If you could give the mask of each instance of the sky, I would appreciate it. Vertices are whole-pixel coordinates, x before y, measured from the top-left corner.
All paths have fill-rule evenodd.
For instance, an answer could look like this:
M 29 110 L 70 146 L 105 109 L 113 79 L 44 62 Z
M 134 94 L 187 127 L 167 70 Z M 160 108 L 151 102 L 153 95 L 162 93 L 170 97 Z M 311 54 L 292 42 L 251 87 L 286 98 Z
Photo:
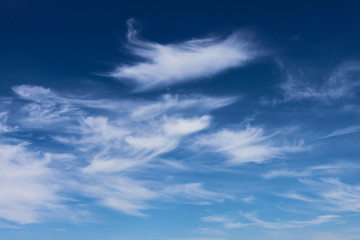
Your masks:
M 359 16 L 360 3 L 352 1 L 114 1 L 1 0 L 0 5 L 0 239 L 29 240 L 242 240 L 360 240 L 360 49 Z

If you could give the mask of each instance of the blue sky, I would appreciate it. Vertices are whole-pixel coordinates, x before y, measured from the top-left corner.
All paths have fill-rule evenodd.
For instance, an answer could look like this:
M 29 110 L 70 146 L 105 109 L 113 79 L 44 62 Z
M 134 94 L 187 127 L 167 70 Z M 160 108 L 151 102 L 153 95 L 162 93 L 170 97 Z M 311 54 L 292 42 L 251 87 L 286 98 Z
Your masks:
M 360 35 L 357 31 L 360 6 L 356 1 L 329 2 L 273 1 L 181 1 L 176 2 L 148 1 L 46 1 L 2 0 L 0 7 L 0 239 L 28 240 L 86 239 L 91 240 L 262 240 L 268 239 L 360 240 L 360 180 L 359 176 L 360 104 Z

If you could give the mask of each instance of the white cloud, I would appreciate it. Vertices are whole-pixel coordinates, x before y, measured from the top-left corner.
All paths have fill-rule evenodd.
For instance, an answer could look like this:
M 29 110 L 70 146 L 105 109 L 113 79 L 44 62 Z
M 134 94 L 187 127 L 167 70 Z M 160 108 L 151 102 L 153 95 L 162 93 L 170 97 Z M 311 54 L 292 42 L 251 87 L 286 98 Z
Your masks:
M 211 97 L 200 95 L 175 95 L 165 94 L 155 101 L 143 102 L 136 105 L 131 112 L 131 117 L 136 120 L 145 120 L 156 117 L 165 113 L 176 113 L 180 111 L 189 110 L 196 113 L 202 113 L 227 106 L 235 102 L 238 99 L 235 97 Z
M 204 217 L 203 217 L 200 219 L 204 222 L 216 222 L 221 223 L 228 222 L 230 221 L 228 217 L 224 216 L 206 216 Z
M 125 115 L 127 117 L 131 117 L 132 121 L 147 121 L 165 115 L 172 115 L 182 113 L 193 113 L 187 115 L 203 114 L 216 109 L 224 107 L 233 103 L 239 98 L 235 97 L 211 97 L 198 94 L 188 95 L 176 95 L 166 94 L 161 96 L 155 100 L 143 100 L 139 99 L 135 100 L 109 99 L 97 99 L 91 96 L 87 96 L 80 98 L 76 96 L 60 94 L 44 87 L 31 85 L 21 85 L 12 88 L 18 97 L 28 101 L 26 104 L 23 104 L 20 110 L 22 120 L 19 124 L 25 125 L 32 128 L 43 128 L 49 125 L 55 125 L 54 123 L 64 122 L 73 120 L 77 120 L 86 117 L 86 109 L 98 109 Z
M 344 230 L 338 233 L 320 232 L 313 234 L 312 235 L 309 239 L 312 240 L 355 240 L 360 238 L 360 236 L 357 230 L 351 229 L 346 229 L 344 232 Z
M 166 121 L 163 127 L 165 133 L 170 136 L 178 136 L 187 135 L 196 132 L 200 131 L 208 127 L 210 123 L 210 117 L 208 116 L 203 116 L 199 118 L 188 119 L 178 118 L 166 119 Z
M 308 226 L 316 225 L 332 221 L 340 217 L 336 215 L 327 215 L 319 216 L 313 219 L 309 220 L 300 220 L 282 221 L 272 222 L 259 219 L 256 215 L 252 214 L 242 214 L 243 217 L 247 219 L 248 222 L 233 222 L 225 223 L 224 226 L 231 229 L 236 228 L 241 228 L 249 226 L 259 226 L 264 228 L 273 229 L 279 229 L 296 228 L 300 228 Z
M 304 195 L 299 194 L 294 192 L 290 192 L 290 193 L 281 194 L 281 196 L 288 198 L 304 201 L 309 202 L 313 202 L 317 201 L 317 199 L 311 198 Z
M 47 166 L 51 159 L 51 155 L 30 152 L 26 149 L 24 144 L 14 145 L 0 143 L 0 161 L 1 165 L 0 172 L 0 218 L 16 223 L 23 224 L 38 222 L 48 214 L 56 212 L 63 211 L 65 207 L 60 203 L 62 199 L 58 192 L 60 188 L 56 181 L 59 177 L 57 172 L 53 169 Z
M 127 80 L 135 83 L 137 87 L 137 91 L 142 91 L 171 85 L 194 80 L 200 80 L 214 75 L 234 67 L 242 66 L 253 60 L 259 56 L 260 50 L 255 50 L 246 33 L 235 33 L 224 39 L 213 37 L 209 37 L 201 39 L 195 39 L 179 43 L 162 45 L 158 43 L 147 41 L 139 37 L 133 26 L 134 19 L 128 20 L 128 32 L 127 36 L 128 42 L 128 47 L 131 53 L 144 59 L 144 61 L 131 65 L 126 65 L 120 66 L 110 75 L 121 80 Z
M 209 135 L 205 135 L 198 138 L 196 144 L 200 146 L 210 147 L 212 151 L 222 153 L 229 157 L 226 163 L 234 165 L 250 162 L 261 163 L 270 159 L 283 157 L 285 153 L 301 151 L 302 149 L 302 142 L 292 146 L 288 145 L 282 146 L 278 146 L 272 143 L 272 135 L 265 135 L 262 128 L 248 127 L 242 130 L 233 130 L 225 129 Z
M 283 101 L 293 101 L 314 100 L 326 103 L 330 103 L 332 101 L 344 98 L 349 98 L 354 97 L 356 93 L 356 89 L 360 86 L 359 82 L 360 66 L 360 62 L 344 62 L 337 67 L 328 78 L 313 79 L 319 77 L 300 71 L 296 72 L 280 63 L 279 66 L 285 74 L 286 79 L 280 86 L 284 97 Z
M 0 112 L 0 134 L 3 133 L 9 132 L 13 130 L 12 128 L 7 125 L 7 114 L 9 113 L 5 112 Z
M 243 201 L 247 203 L 253 202 L 255 199 L 255 197 L 253 196 L 246 196 L 248 197 L 243 197 L 242 200 Z
M 298 228 L 315 225 L 324 223 L 332 221 L 340 217 L 336 215 L 327 215 L 319 216 L 313 219 L 307 220 L 301 220 L 279 221 L 271 222 L 262 220 L 258 218 L 255 214 L 249 213 L 243 214 L 245 213 L 239 213 L 244 220 L 245 221 L 235 221 L 231 218 L 227 216 L 208 216 L 200 218 L 204 222 L 208 222 L 221 223 L 225 228 L 230 229 L 243 228 L 251 226 L 258 226 L 269 229 L 279 229 Z
M 359 164 L 343 161 L 339 162 L 321 165 L 316 165 L 308 168 L 309 170 L 314 171 L 334 172 L 338 173 L 342 171 L 346 171 L 347 172 L 352 169 L 356 169 L 360 168 L 360 166 Z
M 323 165 L 316 165 L 307 167 L 300 170 L 294 170 L 286 169 L 288 168 L 282 169 L 272 170 L 263 174 L 262 173 L 262 177 L 267 179 L 278 178 L 294 178 L 305 177 L 313 175 L 336 174 L 344 173 L 348 173 L 350 170 L 354 170 L 360 168 L 359 164 L 355 164 L 350 162 L 341 161 L 343 162 L 331 163 Z
M 268 179 L 274 178 L 285 177 L 297 178 L 295 177 L 303 177 L 308 176 L 312 174 L 312 172 L 308 170 L 300 171 L 295 171 L 287 169 L 283 169 L 279 170 L 273 170 L 266 173 L 261 176 Z
M 311 203 L 311 208 L 321 209 L 329 211 L 338 212 L 360 212 L 360 185 L 354 185 L 343 183 L 339 179 L 335 178 L 324 178 L 320 181 L 316 181 L 307 179 L 300 179 L 299 181 L 310 188 L 302 187 L 301 190 L 303 193 L 293 191 L 288 193 L 280 194 L 280 196 L 307 202 Z
M 27 100 L 31 100 L 36 102 L 40 102 L 46 99 L 56 98 L 57 97 L 49 88 L 45 88 L 40 86 L 28 85 L 19 85 L 21 86 L 17 86 L 13 87 L 13 90 L 19 97 Z
M 360 132 L 360 125 L 353 125 L 355 126 L 351 126 L 344 128 L 336 130 L 321 138 L 327 138 L 339 136 L 355 133 L 356 133 Z
M 84 150 L 91 148 L 97 148 L 100 146 L 105 146 L 98 153 L 91 162 L 89 166 L 85 167 L 84 171 L 88 173 L 97 171 L 114 172 L 125 170 L 135 167 L 140 167 L 147 164 L 161 154 L 171 151 L 177 147 L 182 138 L 190 134 L 203 130 L 209 126 L 210 116 L 204 116 L 200 117 L 187 119 L 174 117 L 172 118 L 166 117 L 155 122 L 153 121 L 147 124 L 142 122 L 138 125 L 116 126 L 109 123 L 107 119 L 101 118 L 97 120 L 91 117 L 90 121 L 86 119 L 82 122 L 87 125 L 81 134 L 81 138 L 73 141 L 72 138 L 67 140 L 59 139 L 63 142 L 69 141 L 75 144 L 84 144 Z M 88 128 L 89 121 L 92 127 Z M 143 131 L 143 127 L 148 130 Z
M 75 106 L 70 104 L 62 99 L 55 93 L 49 89 L 40 86 L 28 85 L 21 85 L 13 87 L 13 91 L 17 94 L 19 98 L 29 101 L 29 102 L 21 107 L 21 111 L 23 115 L 22 120 L 20 124 L 28 126 L 32 128 L 44 128 L 50 125 L 54 125 L 57 123 L 71 120 L 71 114 L 80 114 L 79 108 Z
M 140 165 L 142 162 L 137 161 L 133 159 L 113 158 L 115 159 L 103 159 L 96 157 L 95 157 L 88 166 L 84 167 L 82 170 L 84 173 L 89 174 L 101 172 L 123 172 L 125 171 L 133 168 Z
M 129 109 L 133 104 L 132 102 L 107 100 L 101 99 L 95 99 L 90 96 L 86 96 L 86 94 L 82 97 L 76 97 L 78 96 L 60 94 L 51 90 L 51 89 L 40 86 L 30 85 L 21 85 L 13 87 L 13 90 L 19 98 L 27 101 L 27 103 L 21 106 L 18 112 L 19 116 L 18 117 L 22 119 L 17 124 L 30 128 L 50 128 L 48 127 L 58 128 L 60 124 L 64 124 L 66 122 L 70 122 L 78 120 L 86 115 L 85 109 L 98 109 L 114 111 L 120 111 L 125 105 L 129 105 Z
M 311 187 L 314 191 L 318 198 L 316 199 L 318 203 L 317 206 L 325 209 L 334 211 L 339 212 L 345 211 L 352 212 L 360 212 L 360 185 L 354 185 L 343 183 L 339 179 L 335 178 L 326 178 L 321 181 L 316 181 L 305 179 L 299 180 L 303 183 Z
M 146 216 L 142 211 L 150 207 L 147 203 L 147 201 L 155 199 L 158 197 L 158 193 L 149 189 L 145 182 L 130 179 L 123 177 L 111 175 L 89 175 L 84 178 L 83 183 L 79 185 L 78 190 L 87 196 L 95 198 L 100 204 L 114 209 L 130 215 L 141 216 Z
M 78 139 L 79 143 L 88 144 L 94 144 L 94 147 L 101 145 L 120 144 L 121 140 L 128 134 L 129 134 L 129 130 L 128 130 L 115 122 L 110 123 L 108 117 L 96 116 L 91 116 L 79 120 L 80 126 L 78 126 L 77 132 L 81 137 L 81 139 Z
M 201 205 L 205 204 L 209 204 L 213 202 L 222 202 L 227 199 L 232 199 L 233 197 L 231 195 L 207 190 L 204 188 L 202 183 L 189 183 L 185 184 L 179 184 L 165 187 L 162 192 L 167 196 L 171 197 L 175 197 L 178 199 L 183 199 L 190 203 L 201 204 Z

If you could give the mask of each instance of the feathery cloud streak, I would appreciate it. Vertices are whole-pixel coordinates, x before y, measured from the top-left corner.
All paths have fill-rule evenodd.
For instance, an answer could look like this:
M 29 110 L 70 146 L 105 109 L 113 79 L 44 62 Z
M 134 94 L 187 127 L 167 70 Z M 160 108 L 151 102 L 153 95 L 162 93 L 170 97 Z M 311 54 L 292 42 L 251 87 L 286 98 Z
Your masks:
M 322 178 L 320 181 L 308 179 L 299 179 L 300 182 L 304 184 L 299 192 L 294 191 L 282 194 L 280 196 L 287 198 L 298 200 L 306 202 L 311 203 L 310 208 L 322 209 L 327 211 L 338 212 L 360 212 L 360 184 L 348 184 L 341 181 L 337 178 L 332 178 Z
M 335 215 L 325 215 L 319 216 L 313 219 L 307 220 L 301 220 L 279 221 L 275 222 L 265 221 L 258 218 L 255 214 L 249 213 L 240 213 L 241 217 L 244 218 L 244 222 L 236 221 L 231 221 L 231 218 L 224 216 L 208 216 L 201 218 L 205 222 L 210 222 L 221 223 L 224 227 L 229 229 L 242 228 L 252 226 L 258 226 L 269 229 L 281 229 L 294 228 L 298 228 L 315 225 L 324 223 L 332 221 L 341 216 Z
M 259 127 L 249 127 L 249 126 L 244 129 L 236 130 L 224 129 L 218 132 L 207 135 L 200 136 L 198 139 L 196 144 L 200 147 L 210 148 L 214 152 L 218 152 L 224 154 L 229 158 L 226 162 L 231 165 L 236 165 L 251 162 L 260 163 L 275 158 L 282 158 L 287 153 L 302 151 L 303 149 L 302 145 L 303 141 L 302 140 L 293 145 L 282 145 L 271 143 L 274 139 L 274 135 L 265 135 L 263 129 Z
M 299 180 L 303 183 L 316 190 L 318 196 L 317 200 L 319 205 L 323 208 L 338 212 L 346 211 L 351 212 L 360 212 L 360 184 L 347 184 L 342 182 L 336 178 L 326 178 L 321 181 L 317 181 L 305 179 Z
M 340 136 L 350 134 L 356 133 L 360 132 L 360 125 L 353 125 L 355 126 L 350 126 L 345 128 L 339 129 L 336 130 L 321 138 L 328 138 Z
M 297 72 L 292 69 L 281 64 L 279 64 L 280 69 L 285 73 L 286 80 L 280 85 L 284 99 L 279 101 L 286 101 L 284 102 L 295 101 L 312 100 L 327 103 L 344 98 L 350 98 L 355 96 L 360 85 L 359 83 L 360 75 L 360 62 L 344 62 L 333 70 L 329 77 L 316 77 L 301 71 Z
M 125 65 L 117 67 L 110 75 L 118 79 L 135 83 L 137 91 L 146 91 L 151 89 L 164 87 L 189 81 L 196 81 L 207 78 L 231 68 L 242 66 L 259 57 L 264 54 L 254 46 L 250 42 L 246 33 L 237 32 L 224 39 L 217 37 L 209 37 L 201 39 L 195 39 L 179 43 L 163 45 L 145 40 L 139 37 L 137 32 L 133 26 L 135 20 L 131 19 L 128 22 L 128 32 L 127 37 L 129 50 L 133 54 L 144 59 L 144 61 L 131 65 Z

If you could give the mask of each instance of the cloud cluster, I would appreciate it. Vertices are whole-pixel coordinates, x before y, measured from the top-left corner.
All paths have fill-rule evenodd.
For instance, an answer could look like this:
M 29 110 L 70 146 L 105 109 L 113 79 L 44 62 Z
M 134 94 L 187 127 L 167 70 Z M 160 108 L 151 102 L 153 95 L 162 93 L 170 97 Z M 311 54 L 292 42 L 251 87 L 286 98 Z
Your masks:
M 0 158 L 2 163 L 1 174 L 1 199 L 0 218 L 11 222 L 23 224 L 37 222 L 51 213 L 63 215 L 68 205 L 64 203 L 66 195 L 79 194 L 101 205 L 112 208 L 127 214 L 141 216 L 146 215 L 143 211 L 152 207 L 150 202 L 155 201 L 181 202 L 195 204 L 210 204 L 233 198 L 230 194 L 206 189 L 201 182 L 186 182 L 178 181 L 172 184 L 165 184 L 161 180 L 171 169 L 184 170 L 182 164 L 173 159 L 167 159 L 161 156 L 175 149 L 190 136 L 206 129 L 211 125 L 212 117 L 208 114 L 213 110 L 224 107 L 234 102 L 237 98 L 229 97 L 211 97 L 200 95 L 165 95 L 155 100 L 143 100 L 97 99 L 90 96 L 80 98 L 70 94 L 61 94 L 40 86 L 22 85 L 12 88 L 17 96 L 12 102 L 21 108 L 13 108 L 11 103 L 6 111 L 0 114 L 1 139 Z M 164 174 L 157 179 L 148 179 L 137 174 L 158 168 L 158 174 Z M 42 133 L 39 137 L 27 137 L 28 133 Z M 41 143 L 43 139 L 47 139 L 45 145 Z M 24 138 L 29 139 L 29 143 L 24 142 Z M 4 142 L 12 138 L 12 142 Z M 6 121 L 9 116 L 11 121 Z
M 242 66 L 260 56 L 260 51 L 255 49 L 248 39 L 247 33 L 235 33 L 224 39 L 217 37 L 209 37 L 201 39 L 194 39 L 183 42 L 163 45 L 158 43 L 147 41 L 139 37 L 137 32 L 133 26 L 135 21 L 131 18 L 128 22 L 128 32 L 127 36 L 128 42 L 128 48 L 132 54 L 145 60 L 131 65 L 125 65 L 117 67 L 110 75 L 118 79 L 129 81 L 135 83 L 137 91 L 144 91 L 156 88 L 159 88 L 193 80 L 199 80 L 210 77 L 231 68 Z
M 239 130 L 222 129 L 209 131 L 210 126 L 214 120 L 210 113 L 214 110 L 224 107 L 236 101 L 236 97 L 212 97 L 201 95 L 164 95 L 152 100 L 100 99 L 90 96 L 80 98 L 70 94 L 62 94 L 40 86 L 23 85 L 12 88 L 17 96 L 13 101 L 20 108 L 13 108 L 10 103 L 8 110 L 0 115 L 1 128 L 4 134 L 2 139 L 13 138 L 16 143 L 26 138 L 34 141 L 25 146 L 13 143 L 3 148 L 3 154 L 17 150 L 16 155 L 28 160 L 15 164 L 11 164 L 15 157 L 2 159 L 10 166 L 7 172 L 9 179 L 18 179 L 14 182 L 3 180 L 3 189 L 21 187 L 32 190 L 36 196 L 33 203 L 31 197 L 23 203 L 16 204 L 16 197 L 1 198 L 6 209 L 19 209 L 30 216 L 17 215 L 11 218 L 12 213 L 0 212 L 0 218 L 19 223 L 37 222 L 40 217 L 35 213 L 54 211 L 66 206 L 62 201 L 65 195 L 79 194 L 93 202 L 131 215 L 141 216 L 146 215 L 145 210 L 153 207 L 154 202 L 162 201 L 191 204 L 212 204 L 234 199 L 233 195 L 225 192 L 207 189 L 203 183 L 198 181 L 184 181 L 162 182 L 169 172 L 174 171 L 194 170 L 190 161 L 185 164 L 185 159 L 168 158 L 165 156 L 180 148 L 190 152 L 196 147 L 206 151 L 223 153 L 227 158 L 223 161 L 219 161 L 218 165 L 224 167 L 249 162 L 261 162 L 283 156 L 287 153 L 301 150 L 301 145 L 283 145 L 274 138 L 274 134 L 266 135 L 262 128 L 250 127 Z M 37 168 L 34 175 L 27 179 L 26 172 L 22 172 L 24 180 L 16 176 L 17 167 L 27 169 Z M 151 172 L 155 169 L 159 175 L 154 178 L 146 178 L 144 173 Z M 41 133 L 40 137 L 25 137 L 29 133 Z M 207 129 L 207 134 L 200 134 Z M 11 118 L 10 125 L 6 119 Z

